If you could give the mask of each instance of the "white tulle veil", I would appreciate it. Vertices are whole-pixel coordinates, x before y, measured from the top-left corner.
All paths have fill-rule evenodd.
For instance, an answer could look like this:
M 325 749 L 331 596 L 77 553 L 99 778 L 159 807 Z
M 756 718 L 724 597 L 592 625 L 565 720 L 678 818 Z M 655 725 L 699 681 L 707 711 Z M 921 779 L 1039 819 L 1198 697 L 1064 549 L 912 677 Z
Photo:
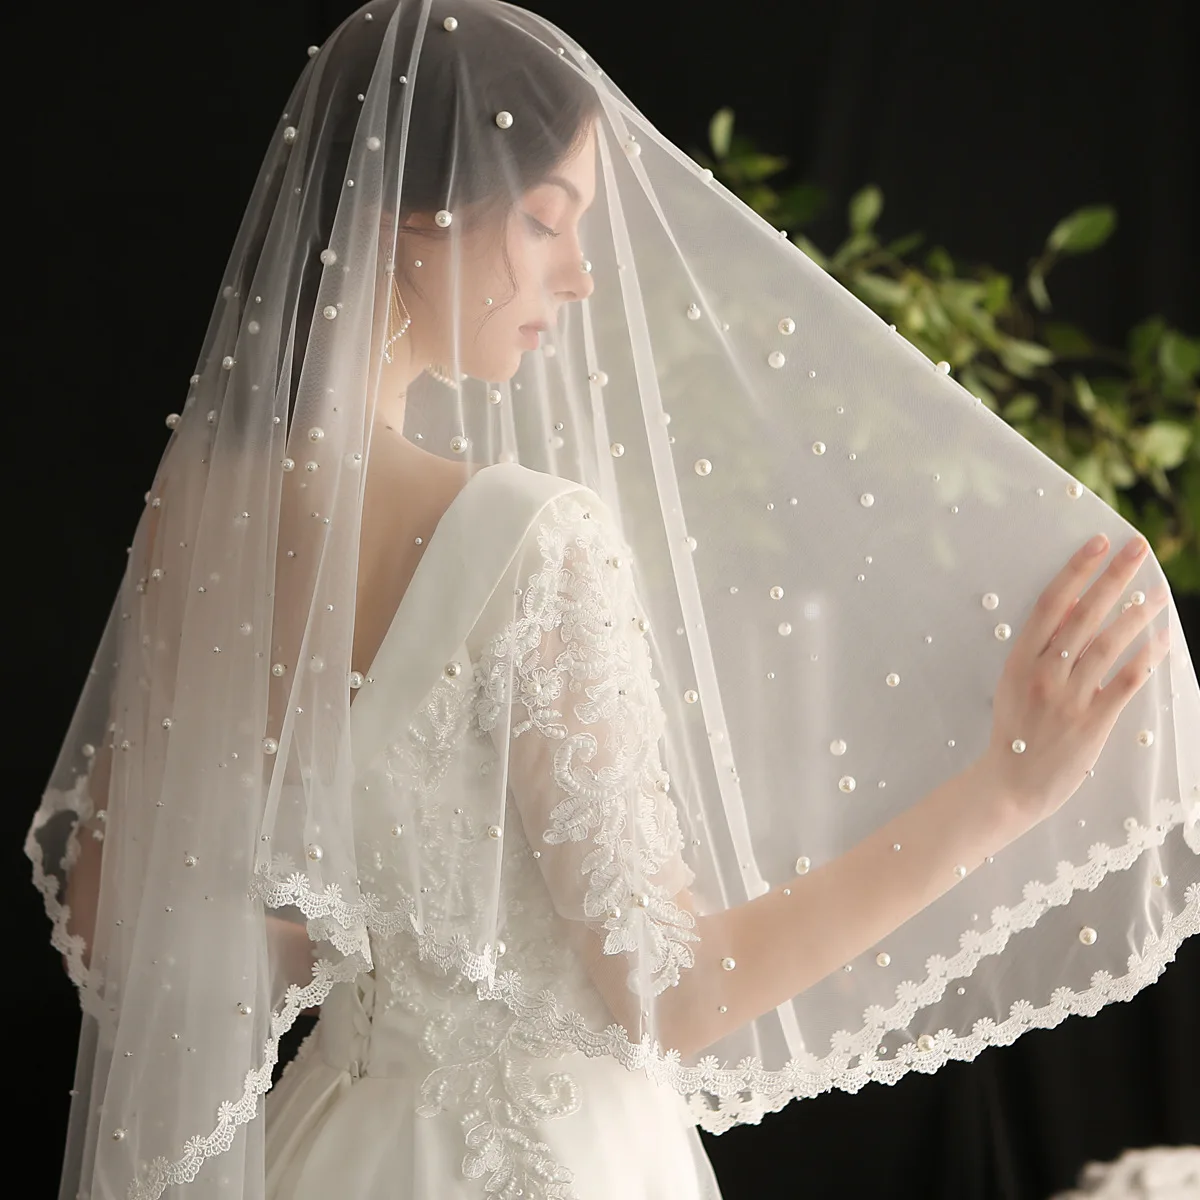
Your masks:
M 1127 707 L 1093 772 L 1066 806 L 876 944 L 791 999 L 699 1045 L 672 1045 L 665 1004 L 718 1014 L 735 968 L 695 940 L 691 916 L 729 911 L 830 862 L 969 763 L 988 744 L 992 694 L 1012 635 L 1064 559 L 1097 530 L 1119 547 L 1134 530 L 813 264 L 657 131 L 580 47 L 546 20 L 494 0 L 374 0 L 340 25 L 305 65 L 264 157 L 187 394 L 162 401 L 178 411 L 101 644 L 26 844 L 84 1014 L 62 1195 L 148 1199 L 186 1181 L 185 1196 L 262 1200 L 263 1107 L 282 1033 L 336 983 L 375 967 L 376 947 L 397 938 L 515 1007 L 536 1005 L 570 1040 L 675 1084 L 702 1125 L 718 1132 L 803 1096 L 927 1070 L 1130 995 L 1153 980 L 1197 921 L 1200 693 L 1173 602 L 1160 617 L 1174 638 L 1170 657 Z M 591 764 L 597 795 L 630 808 L 603 850 L 606 877 L 561 910 L 621 964 L 636 1003 L 617 1020 L 586 1020 L 544 987 L 532 994 L 519 955 L 502 955 L 507 869 L 484 842 L 460 841 L 437 864 L 445 887 L 429 889 L 419 841 L 392 836 L 412 797 L 352 735 L 351 711 L 371 702 L 371 664 L 354 658 L 361 533 L 390 366 L 407 338 L 430 362 L 407 386 L 403 436 L 464 472 L 506 463 L 578 484 L 596 505 L 598 562 L 615 570 L 613 651 L 648 688 L 638 770 Z M 449 776 L 482 828 L 503 827 L 514 785 L 502 756 L 498 770 Z M 556 897 L 598 866 L 561 840 L 541 860 Z M 583 151 L 594 191 L 586 210 L 546 178 Z M 534 710 L 501 687 L 487 720 L 498 745 Z M 1164 577 L 1151 554 L 1133 586 L 1145 592 Z M 312 939 L 312 963 L 296 968 L 296 929 Z M 519 326 L 553 317 L 531 350 Z M 620 714 L 625 693 L 585 695 Z M 544 290 L 522 289 L 535 262 Z M 472 903 L 445 903 L 457 882 Z

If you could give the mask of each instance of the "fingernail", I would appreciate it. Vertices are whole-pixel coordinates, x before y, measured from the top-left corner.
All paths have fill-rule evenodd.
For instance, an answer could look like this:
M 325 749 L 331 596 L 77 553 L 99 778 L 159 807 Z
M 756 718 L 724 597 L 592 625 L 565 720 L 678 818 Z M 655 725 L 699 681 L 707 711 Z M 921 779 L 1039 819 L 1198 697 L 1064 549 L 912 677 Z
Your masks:
M 1086 543 L 1085 549 L 1086 553 L 1091 554 L 1099 553 L 1105 547 L 1107 539 L 1101 534 L 1097 534 Z
M 1140 537 L 1135 537 L 1126 545 L 1123 552 L 1127 557 L 1132 558 L 1136 557 L 1141 554 L 1146 545 L 1145 541 Z

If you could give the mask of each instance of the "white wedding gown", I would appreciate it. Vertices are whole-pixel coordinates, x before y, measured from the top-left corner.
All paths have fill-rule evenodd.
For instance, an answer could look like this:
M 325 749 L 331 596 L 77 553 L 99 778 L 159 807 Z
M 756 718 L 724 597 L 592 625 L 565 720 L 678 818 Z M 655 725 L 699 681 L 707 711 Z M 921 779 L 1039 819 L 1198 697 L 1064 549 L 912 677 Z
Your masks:
M 419 959 L 413 938 L 370 934 L 374 972 L 334 986 L 315 1029 L 266 1099 L 267 1200 L 716 1200 L 720 1190 L 686 1103 L 676 1091 L 602 1054 L 592 1058 L 516 1017 L 500 1000 L 478 1000 L 476 985 Z M 387 680 L 405 675 L 385 668 L 402 661 L 411 677 L 413 659 L 462 590 L 461 572 L 483 555 L 472 554 L 472 542 L 506 501 L 529 505 L 529 490 L 546 489 L 549 477 L 509 464 L 496 464 L 471 479 L 440 520 L 371 670 L 380 680 L 352 708 L 352 732 L 362 736 L 402 737 L 407 718 L 380 728 L 381 713 L 413 713 Z M 503 926 L 508 955 L 596 1029 L 612 1019 L 578 958 L 566 944 L 565 931 L 512 806 L 502 832 L 506 871 L 518 883 Z M 466 636 L 455 657 L 471 656 L 471 637 Z M 437 702 L 436 688 L 422 700 L 426 710 Z M 438 804 L 456 800 L 438 793 Z
M 504 1044 L 504 1021 L 463 1024 L 452 999 L 439 994 L 431 978 L 410 989 L 399 1005 L 387 984 L 364 975 L 357 984 L 337 984 L 314 1030 L 267 1099 L 267 1200 L 484 1200 L 495 1195 L 533 1200 L 721 1200 L 718 1185 L 694 1124 L 679 1094 L 605 1057 L 588 1058 L 578 1052 L 540 1059 L 523 1046 Z M 426 1116 L 424 1083 L 441 1063 L 453 1058 L 465 1092 L 453 1090 Z M 480 1039 L 479 1053 L 471 1059 L 444 1053 L 455 1035 L 465 1032 Z

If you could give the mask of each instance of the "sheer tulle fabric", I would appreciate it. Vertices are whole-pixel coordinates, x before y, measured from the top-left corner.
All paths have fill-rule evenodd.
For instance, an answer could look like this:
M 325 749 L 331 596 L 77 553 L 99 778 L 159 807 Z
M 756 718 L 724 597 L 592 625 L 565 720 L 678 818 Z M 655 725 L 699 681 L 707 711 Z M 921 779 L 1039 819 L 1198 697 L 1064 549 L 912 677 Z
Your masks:
M 716 1132 L 817 1092 L 925 1071 L 1133 993 L 1153 980 L 1197 921 L 1200 692 L 1173 602 L 1161 616 L 1174 649 L 1124 712 L 1092 775 L 1067 805 L 873 948 L 787 1002 L 731 1029 L 720 1020 L 738 949 L 706 941 L 704 922 L 837 857 L 983 752 L 1007 642 L 1062 561 L 1096 530 L 1123 545 L 1130 526 L 941 371 L 665 139 L 577 44 L 543 19 L 491 0 L 377 0 L 345 21 L 305 66 L 266 155 L 104 635 L 26 846 L 85 1014 L 62 1194 L 148 1199 L 183 1181 L 194 1196 L 263 1200 L 265 1185 L 262 1108 L 281 1036 L 299 1013 L 367 972 L 388 979 L 390 955 L 431 964 L 549 1037 L 647 1073 L 685 1098 L 694 1122 Z M 404 435 L 424 448 L 480 471 L 443 521 L 374 667 L 352 656 L 361 522 L 394 278 L 440 303 L 451 359 L 408 387 Z M 540 135 L 546 170 L 574 145 L 561 139 L 564 96 L 595 129 L 596 193 L 578 235 L 593 286 L 505 379 L 470 375 L 471 349 L 503 323 L 508 293 L 471 294 L 477 240 L 534 184 L 512 138 Z M 515 895 L 544 897 L 556 954 L 504 941 Z M 444 211 L 421 275 L 396 258 L 398 228 L 412 211 Z M 1151 554 L 1133 585 L 1145 593 L 1164 576 Z M 507 56 L 510 74 L 480 73 L 483 53 Z M 296 928 L 307 928 L 312 957 L 294 953 Z

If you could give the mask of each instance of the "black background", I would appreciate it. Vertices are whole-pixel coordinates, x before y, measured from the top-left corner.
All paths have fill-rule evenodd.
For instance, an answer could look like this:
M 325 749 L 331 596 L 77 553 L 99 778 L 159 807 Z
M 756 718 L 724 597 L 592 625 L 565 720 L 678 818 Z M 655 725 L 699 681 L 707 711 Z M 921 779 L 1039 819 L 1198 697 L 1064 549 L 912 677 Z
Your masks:
M 8 693 L 22 719 L 8 759 L 14 770 L 0 842 L 11 958 L 4 998 L 26 1165 L 36 1163 L 29 1198 L 54 1195 L 74 1058 L 78 1006 L 54 952 L 21 846 L 115 592 L 144 493 L 167 437 L 162 418 L 180 405 L 256 169 L 310 43 L 320 43 L 354 5 L 312 0 L 192 0 L 180 4 L 44 5 L 8 13 L 6 142 L 11 213 L 7 234 L 10 428 L 7 592 L 14 602 L 16 662 Z M 867 181 L 884 189 L 883 236 L 919 229 L 962 259 L 987 261 L 1018 275 L 1060 216 L 1085 203 L 1112 202 L 1119 210 L 1119 231 L 1101 252 L 1068 262 L 1049 279 L 1057 314 L 1116 344 L 1135 321 L 1156 312 L 1191 334 L 1200 333 L 1196 222 L 1199 107 L 1182 0 L 1126 5 L 865 0 L 808 4 L 529 0 L 531 6 L 574 36 L 653 122 L 687 152 L 704 148 L 709 116 L 723 104 L 735 108 L 738 129 L 793 162 L 789 178 L 819 182 L 833 193 L 832 211 L 806 232 L 828 250 L 844 235 L 844 201 Z M 1124 1147 L 1200 1142 L 1200 944 L 1186 943 L 1160 982 L 1134 999 L 925 1076 L 795 1103 L 756 1126 L 705 1139 L 727 1197 L 1040 1199 L 1072 1183 L 1085 1160 L 1115 1158 Z M 1190 646 L 1200 645 L 1196 600 L 1178 599 Z

